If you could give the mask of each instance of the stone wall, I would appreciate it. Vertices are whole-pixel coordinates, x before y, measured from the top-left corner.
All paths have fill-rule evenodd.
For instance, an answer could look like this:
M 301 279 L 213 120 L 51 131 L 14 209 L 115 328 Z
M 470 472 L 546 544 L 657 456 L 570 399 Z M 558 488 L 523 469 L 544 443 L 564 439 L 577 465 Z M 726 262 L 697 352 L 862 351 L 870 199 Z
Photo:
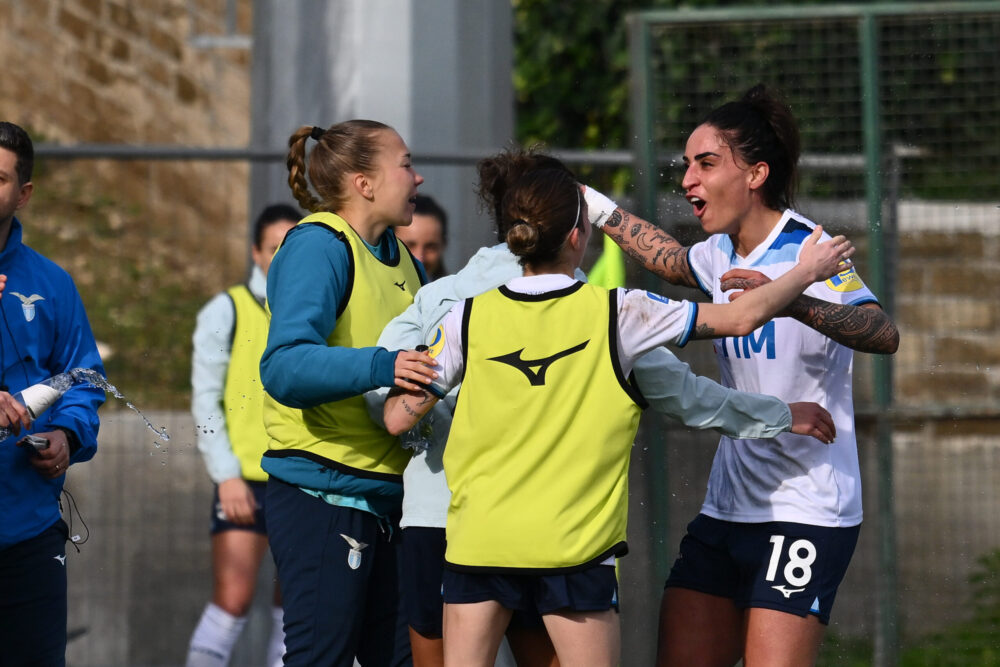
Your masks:
M 1000 402 L 1000 317 L 1000 209 L 994 204 L 951 203 L 904 206 L 903 211 L 924 224 L 913 224 L 900 238 L 897 305 L 901 334 L 896 376 L 899 401 L 974 406 L 997 406 Z
M 193 48 L 190 38 L 197 34 L 222 34 L 225 30 L 225 0 L 4 0 L 0 5 L 0 59 L 7 64 L 0 100 L 0 118 L 23 125 L 37 142 L 182 145 L 244 147 L 249 140 L 249 50 Z M 99 192 L 120 207 L 139 212 L 144 224 L 175 228 L 178 248 L 236 258 L 225 267 L 227 276 L 205 276 L 216 288 L 241 275 L 245 263 L 248 165 L 238 162 L 141 162 L 89 160 L 62 166 L 78 173 L 90 192 Z M 239 2 L 236 30 L 249 33 L 251 2 Z M 195 232 L 208 223 L 218 231 L 209 241 Z M 49 184 L 36 176 L 39 190 Z

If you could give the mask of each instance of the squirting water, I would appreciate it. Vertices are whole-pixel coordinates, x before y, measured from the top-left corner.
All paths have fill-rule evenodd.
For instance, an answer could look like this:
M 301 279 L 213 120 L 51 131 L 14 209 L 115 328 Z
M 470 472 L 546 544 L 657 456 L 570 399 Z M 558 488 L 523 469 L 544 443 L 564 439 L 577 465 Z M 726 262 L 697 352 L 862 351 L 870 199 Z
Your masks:
M 156 433 L 158 437 L 168 442 L 170 438 L 165 427 L 157 429 L 144 414 L 101 374 L 89 368 L 75 368 L 59 376 L 67 375 L 67 380 L 70 384 L 65 387 L 67 389 L 74 384 L 88 383 L 109 393 L 116 398 L 121 400 L 142 419 L 150 430 Z M 60 382 L 64 381 L 60 377 Z

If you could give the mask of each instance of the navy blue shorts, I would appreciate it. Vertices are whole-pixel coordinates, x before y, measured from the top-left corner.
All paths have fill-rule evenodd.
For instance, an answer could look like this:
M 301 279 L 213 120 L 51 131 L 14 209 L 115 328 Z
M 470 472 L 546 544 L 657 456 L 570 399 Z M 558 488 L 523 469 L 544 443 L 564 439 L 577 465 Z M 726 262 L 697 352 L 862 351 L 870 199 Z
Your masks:
M 68 533 L 67 525 L 61 519 L 36 537 L 0 550 L 0 665 L 33 665 L 64 666 L 67 638 L 67 582 L 65 545 Z
M 401 569 L 402 573 L 401 592 L 408 623 L 410 627 L 424 637 L 435 639 L 442 637 L 444 556 L 446 548 L 445 528 L 408 527 L 403 530 Z M 544 627 L 541 615 L 536 612 L 515 611 L 510 622 L 511 627 L 531 629 Z
M 665 583 L 665 587 L 678 587 L 732 599 L 740 608 L 768 608 L 801 616 L 816 615 L 823 624 L 828 624 L 837 591 L 851 560 L 861 527 L 826 527 L 787 522 L 741 523 L 722 521 L 700 514 L 689 525 L 680 545 L 680 552 Z
M 559 611 L 602 611 L 610 609 L 618 610 L 618 586 L 615 567 L 611 565 L 596 565 L 587 569 L 566 574 L 539 575 L 501 574 L 492 574 L 457 572 L 446 567 L 443 578 L 443 599 L 448 604 L 473 603 L 492 600 L 511 610 L 536 613 L 542 615 Z
M 445 529 L 428 527 L 408 527 L 402 530 L 401 561 L 401 590 L 407 621 L 410 627 L 421 635 L 428 638 L 441 638 L 443 606 L 442 595 L 442 572 L 446 546 Z
M 231 530 L 248 530 L 266 536 L 265 502 L 267 481 L 253 481 L 245 480 L 253 493 L 257 505 L 257 509 L 254 514 L 254 523 L 245 525 L 232 523 L 226 520 L 219 501 L 218 485 L 215 485 L 213 494 L 210 535 L 214 535 L 221 532 Z

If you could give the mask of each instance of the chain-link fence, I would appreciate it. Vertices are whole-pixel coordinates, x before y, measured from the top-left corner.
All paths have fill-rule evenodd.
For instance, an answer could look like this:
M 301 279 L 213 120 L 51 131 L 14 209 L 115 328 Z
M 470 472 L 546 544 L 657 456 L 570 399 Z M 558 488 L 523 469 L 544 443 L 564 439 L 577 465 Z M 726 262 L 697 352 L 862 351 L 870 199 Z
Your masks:
M 998 367 L 1000 207 L 1000 2 L 815 6 L 641 12 L 631 17 L 638 207 L 685 242 L 704 238 L 680 194 L 681 154 L 686 137 L 708 111 L 761 82 L 780 91 L 798 119 L 804 145 L 797 210 L 835 232 L 846 232 L 859 247 L 858 269 L 894 317 L 902 335 L 899 351 L 891 360 L 855 354 L 855 402 L 865 490 L 866 520 L 855 559 L 840 592 L 823 663 L 847 664 L 851 658 L 882 664 L 990 664 L 1000 645 L 996 588 L 1000 525 L 995 510 L 1000 469 L 1000 377 Z M 663 451 L 667 468 L 641 474 L 656 540 L 650 557 L 654 573 L 668 566 L 686 522 L 698 511 L 710 464 L 714 438 L 648 430 L 644 447 Z M 714 364 L 706 357 L 689 357 L 695 368 L 714 376 Z

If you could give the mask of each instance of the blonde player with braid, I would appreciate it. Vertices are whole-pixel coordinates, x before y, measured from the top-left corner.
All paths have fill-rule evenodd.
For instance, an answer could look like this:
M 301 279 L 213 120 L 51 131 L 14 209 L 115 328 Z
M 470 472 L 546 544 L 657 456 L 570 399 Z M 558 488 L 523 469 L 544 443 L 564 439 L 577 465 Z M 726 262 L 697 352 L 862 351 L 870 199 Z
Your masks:
M 410 454 L 369 418 L 361 393 L 393 383 L 411 390 L 435 377 L 425 364 L 433 361 L 426 353 L 389 351 L 374 345 L 384 325 L 407 307 L 424 279 L 423 271 L 390 228 L 410 223 L 421 177 L 413 168 L 409 149 L 396 131 L 376 121 L 352 120 L 324 128 L 303 126 L 290 137 L 288 160 L 292 193 L 303 208 L 314 212 L 290 230 L 272 262 L 268 276 L 267 299 L 271 315 L 267 345 L 261 360 L 261 376 L 265 389 L 264 424 L 270 441 L 261 466 L 269 475 L 266 499 L 266 521 L 284 603 L 285 665 L 333 665 L 350 667 L 356 657 L 362 664 L 386 667 L 410 663 L 407 625 L 399 609 L 397 559 L 403 471 Z M 315 145 L 306 164 L 306 142 Z
M 632 366 L 641 355 L 662 344 L 684 345 L 690 338 L 741 335 L 753 330 L 817 279 L 835 274 L 838 263 L 854 252 L 843 238 L 817 246 L 817 233 L 790 274 L 730 305 L 677 302 L 643 291 L 607 290 L 574 279 L 589 238 L 586 208 L 577 182 L 564 170 L 543 169 L 524 174 L 502 198 L 507 246 L 519 259 L 525 274 L 494 290 L 456 304 L 429 343 L 441 377 L 420 390 L 392 389 L 384 407 L 385 425 L 391 433 L 404 433 L 452 387 L 462 384 L 443 462 L 451 494 L 447 523 L 446 569 L 443 582 L 445 665 L 491 666 L 514 608 L 540 612 L 561 664 L 618 665 L 620 650 L 614 558 L 626 554 L 627 464 L 644 400 L 631 379 Z M 805 433 L 828 441 L 834 435 L 816 423 L 805 428 Z

